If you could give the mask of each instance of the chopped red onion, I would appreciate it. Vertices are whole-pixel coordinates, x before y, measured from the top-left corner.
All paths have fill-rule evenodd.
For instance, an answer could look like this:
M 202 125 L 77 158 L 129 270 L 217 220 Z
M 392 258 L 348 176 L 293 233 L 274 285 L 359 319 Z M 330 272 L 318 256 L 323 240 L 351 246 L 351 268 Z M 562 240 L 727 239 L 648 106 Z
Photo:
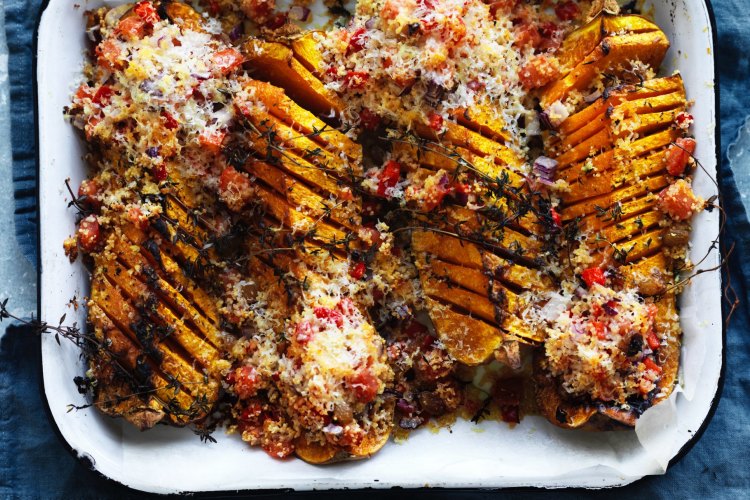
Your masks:
M 550 185 L 554 183 L 554 176 L 559 163 L 555 160 L 545 156 L 540 156 L 534 161 L 533 168 L 533 172 L 540 182 L 547 185 Z
M 542 130 L 551 130 L 555 128 L 551 121 L 548 113 L 544 111 L 539 111 L 537 114 Z
M 397 401 L 396 406 L 399 411 L 407 415 L 413 414 L 416 410 L 416 407 L 404 399 L 402 398 Z
M 304 6 L 292 6 L 289 11 L 289 17 L 295 20 L 301 21 L 303 22 L 307 21 L 311 12 L 310 9 Z
M 375 27 L 377 20 L 375 17 L 368 19 L 365 23 L 365 27 L 368 29 L 372 29 Z
M 336 436 L 336 435 L 340 435 L 343 431 L 343 427 L 342 426 L 331 423 L 327 425 L 322 429 L 324 433 Z
M 608 315 L 612 316 L 616 316 L 618 313 L 617 309 L 608 303 L 605 303 L 602 307 L 602 308 Z
M 244 33 L 244 22 L 240 22 L 236 25 L 235 25 L 229 33 L 229 37 L 232 42 L 235 42 L 240 39 L 240 38 Z
M 450 179 L 448 175 L 447 174 L 443 174 L 438 182 L 438 186 L 445 191 L 447 191 L 450 184 Z

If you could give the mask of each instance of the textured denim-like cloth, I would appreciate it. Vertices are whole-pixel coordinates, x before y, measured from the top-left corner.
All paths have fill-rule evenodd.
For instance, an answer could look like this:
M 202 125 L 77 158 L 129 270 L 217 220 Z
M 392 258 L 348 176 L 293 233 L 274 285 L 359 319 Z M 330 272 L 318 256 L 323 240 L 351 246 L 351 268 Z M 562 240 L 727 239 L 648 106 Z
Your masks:
M 734 314 L 727 330 L 727 362 L 723 396 L 712 421 L 695 447 L 663 476 L 648 477 L 621 489 L 595 492 L 572 490 L 552 492 L 556 498 L 576 498 L 584 494 L 597 497 L 670 498 L 748 498 L 750 494 L 750 425 L 748 401 L 750 394 L 750 319 L 746 308 L 750 253 L 750 227 L 734 176 L 750 176 L 750 151 L 745 152 L 746 163 L 735 162 L 730 166 L 726 156 L 727 146 L 734 141 L 750 110 L 750 93 L 747 82 L 750 77 L 750 61 L 747 50 L 750 45 L 750 13 L 746 0 L 714 0 L 720 42 L 716 50 L 720 79 L 722 162 L 720 178 L 724 207 L 729 215 L 724 246 L 736 245 L 729 261 L 732 285 L 743 304 Z M 0 343 L 0 433 L 0 497 L 5 498 L 113 498 L 144 497 L 98 476 L 74 459 L 59 440 L 46 416 L 44 403 L 40 395 L 39 340 L 21 328 L 10 327 Z M 13 148 L 16 225 L 19 243 L 33 263 L 36 259 L 35 153 L 32 90 L 32 39 L 40 0 L 5 0 L 7 38 L 10 51 L 9 65 L 11 78 Z M 550 493 L 539 490 L 516 490 L 507 492 L 409 491 L 409 497 L 495 498 L 499 496 L 518 498 L 540 498 Z M 325 492 L 316 496 L 326 498 L 380 498 L 384 492 Z M 9 200 L 5 200 L 0 209 L 9 210 Z M 497 453 L 512 453 L 511 449 Z

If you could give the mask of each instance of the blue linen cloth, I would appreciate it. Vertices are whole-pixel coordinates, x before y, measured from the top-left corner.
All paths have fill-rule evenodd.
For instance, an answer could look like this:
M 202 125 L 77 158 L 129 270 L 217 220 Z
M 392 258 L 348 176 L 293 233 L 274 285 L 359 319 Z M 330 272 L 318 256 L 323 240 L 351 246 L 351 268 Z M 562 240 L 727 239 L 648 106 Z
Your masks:
M 750 248 L 750 226 L 737 185 L 750 185 L 750 151 L 733 151 L 731 165 L 727 156 L 727 147 L 735 141 L 750 113 L 750 95 L 746 83 L 750 75 L 750 58 L 745 48 L 750 46 L 750 15 L 745 0 L 715 0 L 714 7 L 718 26 L 717 69 L 720 77 L 722 166 L 719 180 L 728 221 L 724 241 L 724 248 L 735 247 L 728 264 L 732 284 L 741 304 L 727 325 L 726 372 L 722 398 L 712 421 L 695 447 L 663 476 L 652 476 L 615 491 L 586 492 L 571 490 L 553 492 L 556 498 L 576 498 L 584 494 L 596 497 L 627 496 L 637 498 L 748 498 L 750 492 L 750 420 L 748 416 L 750 349 L 750 320 L 747 307 Z M 47 418 L 45 404 L 40 396 L 40 360 L 39 339 L 17 325 L 9 327 L 0 340 L 0 435 L 0 498 L 140 498 L 144 497 L 99 476 L 73 457 L 59 440 Z M 13 168 L 15 204 L 6 199 L 0 210 L 15 208 L 15 225 L 18 242 L 27 257 L 35 264 L 37 253 L 37 216 L 35 200 L 35 147 L 32 78 L 32 39 L 41 0 L 5 0 L 4 7 L 10 72 Z M 549 494 L 540 490 L 518 490 L 496 493 L 486 492 L 434 491 L 409 492 L 409 497 L 436 497 L 487 498 L 501 496 L 517 498 L 540 498 Z M 364 491 L 355 495 L 360 498 L 380 498 L 383 492 Z M 349 498 L 353 492 L 323 493 L 324 498 Z M 737 144 L 749 144 L 750 140 L 740 140 Z

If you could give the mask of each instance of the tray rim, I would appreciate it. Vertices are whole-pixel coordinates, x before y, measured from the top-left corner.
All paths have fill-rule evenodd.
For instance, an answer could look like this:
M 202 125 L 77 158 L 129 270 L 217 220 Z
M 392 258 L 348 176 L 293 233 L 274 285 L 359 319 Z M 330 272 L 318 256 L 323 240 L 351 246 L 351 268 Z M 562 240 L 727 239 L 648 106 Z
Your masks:
M 180 491 L 178 495 L 187 494 L 200 498 L 257 496 L 271 493 L 322 494 L 328 491 L 345 490 L 353 492 L 387 493 L 396 489 L 408 489 L 441 492 L 492 491 L 514 492 L 543 491 L 551 488 L 542 486 L 492 487 L 425 487 L 405 488 L 398 486 L 387 488 L 344 488 L 300 490 L 288 487 L 282 488 L 248 489 L 240 490 Z M 699 427 L 673 457 L 669 461 L 666 472 L 684 458 L 701 438 L 708 427 L 719 405 L 725 383 L 727 354 L 726 349 L 726 301 L 721 300 L 721 363 L 717 385 L 708 410 Z M 44 363 L 42 349 L 42 338 L 40 335 L 38 365 L 40 393 L 45 413 L 53 431 L 65 449 L 82 465 L 110 484 L 134 493 L 152 492 L 137 489 L 101 472 L 85 454 L 79 454 L 73 446 L 64 436 L 52 413 L 44 382 Z M 37 13 L 32 41 L 32 87 L 35 143 L 36 183 L 35 193 L 38 212 L 41 206 L 40 183 L 40 129 L 39 122 L 38 47 L 39 31 L 43 15 L 52 0 L 43 0 Z M 711 40 L 712 46 L 711 57 L 714 67 L 714 135 L 717 181 L 723 169 L 721 147 L 721 131 L 720 85 L 720 76 L 716 69 L 717 63 L 718 32 L 712 0 L 694 0 L 705 5 L 711 31 Z M 42 319 L 42 240 L 41 222 L 37 223 L 37 239 L 39 246 L 36 262 L 37 276 L 37 318 Z M 574 490 L 611 489 L 623 487 L 640 482 L 649 477 L 645 475 L 635 480 L 607 486 L 602 488 L 575 486 L 568 486 L 559 489 Z M 719 239 L 720 258 L 724 240 L 724 234 L 720 232 Z M 720 294 L 724 287 L 723 272 L 720 277 Z

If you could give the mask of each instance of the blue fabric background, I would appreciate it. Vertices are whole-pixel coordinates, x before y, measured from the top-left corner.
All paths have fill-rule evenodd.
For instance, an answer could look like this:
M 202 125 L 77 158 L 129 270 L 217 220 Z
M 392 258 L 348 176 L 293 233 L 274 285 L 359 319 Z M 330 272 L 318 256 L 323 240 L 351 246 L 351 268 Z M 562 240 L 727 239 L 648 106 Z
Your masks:
M 750 178 L 750 151 L 745 153 L 748 163 L 728 165 L 725 151 L 750 113 L 750 95 L 747 82 L 750 77 L 750 32 L 747 28 L 750 18 L 746 0 L 713 0 L 720 40 L 716 51 L 720 78 L 722 169 L 720 177 L 724 206 L 729 216 L 724 246 L 736 245 L 729 262 L 732 283 L 741 303 L 727 327 L 727 362 L 723 396 L 711 423 L 693 450 L 663 476 L 649 477 L 618 490 L 593 492 L 570 490 L 553 492 L 556 498 L 576 498 L 584 494 L 596 497 L 626 496 L 640 498 L 750 498 L 750 419 L 748 415 L 750 348 L 750 319 L 746 308 L 750 253 L 750 227 L 734 177 Z M 39 340 L 20 327 L 10 326 L 0 342 L 0 482 L 1 498 L 134 498 L 143 496 L 104 479 L 89 470 L 70 455 L 53 431 L 40 395 L 40 363 Z M 32 39 L 41 0 L 0 0 L 5 11 L 11 85 L 13 170 L 15 201 L 4 200 L 4 210 L 15 207 L 16 234 L 20 245 L 32 262 L 36 262 L 37 247 L 35 191 L 35 146 L 32 77 Z M 499 496 L 538 498 L 550 494 L 539 489 L 507 492 L 424 491 L 409 493 L 410 497 L 493 498 Z M 349 498 L 353 492 L 317 494 L 326 498 Z M 383 492 L 362 492 L 355 495 L 361 498 L 380 498 Z

